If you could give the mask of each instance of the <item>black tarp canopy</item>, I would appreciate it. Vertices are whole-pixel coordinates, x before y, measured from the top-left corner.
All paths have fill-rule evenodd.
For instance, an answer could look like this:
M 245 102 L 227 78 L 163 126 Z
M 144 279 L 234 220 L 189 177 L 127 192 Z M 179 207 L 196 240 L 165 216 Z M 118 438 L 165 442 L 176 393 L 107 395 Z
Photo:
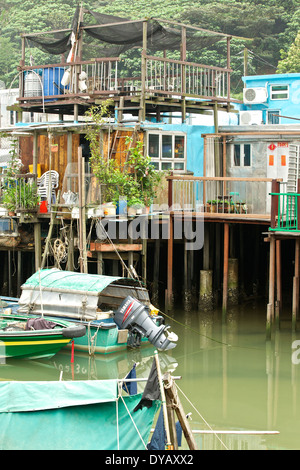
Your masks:
M 91 10 L 85 10 L 85 12 L 90 14 L 96 22 L 94 25 L 82 23 L 79 23 L 79 7 L 77 7 L 72 23 L 70 31 L 60 31 L 49 34 L 40 34 L 26 35 L 27 40 L 35 46 L 51 54 L 59 54 L 67 52 L 70 48 L 72 31 L 78 38 L 83 29 L 88 36 L 98 40 L 101 44 L 101 51 L 103 56 L 117 56 L 126 51 L 134 47 L 142 47 L 143 41 L 143 23 L 146 19 L 134 21 L 126 18 L 99 13 Z M 162 24 L 162 21 L 152 18 L 147 19 L 147 49 L 153 52 L 159 50 L 179 50 L 182 40 L 182 35 L 181 28 L 174 26 L 170 27 Z M 186 45 L 189 50 L 197 50 L 212 45 L 227 36 L 209 31 L 197 29 L 189 29 L 187 24 L 186 39 Z

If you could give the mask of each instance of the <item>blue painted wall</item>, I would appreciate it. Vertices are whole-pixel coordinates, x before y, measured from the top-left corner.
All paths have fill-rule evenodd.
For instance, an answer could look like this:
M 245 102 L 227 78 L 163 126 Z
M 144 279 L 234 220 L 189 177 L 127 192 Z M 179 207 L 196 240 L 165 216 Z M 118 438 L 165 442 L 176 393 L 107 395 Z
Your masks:
M 246 110 L 263 110 L 263 119 L 264 123 L 267 123 L 267 110 L 279 110 L 281 116 L 285 116 L 297 118 L 300 118 L 299 108 L 300 100 L 300 73 L 292 73 L 290 74 L 276 74 L 252 76 L 243 77 L 243 80 L 247 88 L 266 87 L 268 95 L 267 102 L 260 104 L 244 104 L 241 109 Z M 271 85 L 288 85 L 289 89 L 289 99 L 272 100 L 271 97 Z M 279 124 L 297 124 L 297 121 L 283 117 L 281 117 Z
M 178 131 L 186 133 L 187 145 L 187 170 L 193 172 L 195 176 L 203 176 L 203 170 L 204 140 L 200 135 L 207 133 L 214 133 L 214 126 L 209 126 L 181 124 L 168 124 L 164 126 L 164 130 L 169 131 Z

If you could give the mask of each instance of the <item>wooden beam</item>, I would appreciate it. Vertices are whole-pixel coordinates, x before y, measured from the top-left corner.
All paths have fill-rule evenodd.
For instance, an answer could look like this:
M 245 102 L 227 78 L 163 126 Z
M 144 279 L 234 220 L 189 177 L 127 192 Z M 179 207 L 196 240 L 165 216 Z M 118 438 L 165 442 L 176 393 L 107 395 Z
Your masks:
M 132 244 L 128 243 L 128 244 L 123 243 L 111 245 L 112 244 L 102 243 L 96 241 L 94 242 L 90 242 L 90 251 L 93 252 L 93 251 L 100 252 L 115 252 L 116 250 L 120 252 L 131 252 L 142 251 L 142 244 Z

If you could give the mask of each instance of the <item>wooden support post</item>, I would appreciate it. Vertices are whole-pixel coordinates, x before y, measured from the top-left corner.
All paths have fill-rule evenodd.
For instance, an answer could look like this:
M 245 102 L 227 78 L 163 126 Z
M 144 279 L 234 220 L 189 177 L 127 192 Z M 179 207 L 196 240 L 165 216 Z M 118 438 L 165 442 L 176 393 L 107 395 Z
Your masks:
M 7 251 L 8 257 L 8 296 L 12 296 L 13 295 L 12 290 L 12 268 L 11 270 L 12 255 L 11 257 L 12 251 L 10 250 Z
M 170 373 L 166 373 L 164 377 L 165 390 L 165 394 L 169 397 L 170 401 L 173 405 L 182 429 L 184 435 L 190 450 L 198 450 L 194 437 L 189 425 L 188 420 L 185 413 L 179 398 L 176 387 L 173 380 L 170 375 Z
M 68 245 L 68 251 L 67 266 L 67 270 L 72 271 L 74 270 L 74 232 L 72 224 L 71 224 L 69 228 Z
M 182 123 L 185 123 L 186 119 L 186 100 L 185 96 L 186 92 L 186 66 L 183 64 L 181 68 L 182 78 L 181 82 L 182 90 L 182 100 L 181 104 L 182 118 Z M 181 61 L 185 62 L 186 60 L 186 27 L 183 26 L 182 29 L 181 51 Z
M 295 244 L 295 269 L 293 281 L 293 294 L 292 315 L 292 328 L 294 332 L 296 329 L 297 318 L 299 313 L 299 266 L 300 244 L 300 239 L 296 237 Z
M 231 67 L 231 54 L 230 45 L 231 37 L 227 37 L 227 69 L 230 69 Z M 230 72 L 227 72 L 227 91 L 228 106 L 227 108 L 229 113 L 230 109 L 230 90 L 231 86 L 230 79 Z
M 142 241 L 142 277 L 143 281 L 145 284 L 146 286 L 147 278 L 147 240 L 145 237 Z
M 72 136 L 73 136 L 72 132 L 67 131 L 67 164 L 71 164 L 72 162 Z M 67 191 L 71 190 L 71 178 L 67 176 L 67 180 L 66 185 Z
M 159 281 L 158 283 L 159 277 L 159 273 L 160 253 L 160 238 L 157 238 L 155 241 L 154 261 L 153 274 L 153 285 L 152 300 L 154 304 L 158 303 L 159 297 Z
M 272 195 L 271 198 L 271 228 L 275 228 L 276 226 L 276 218 L 278 214 L 278 198 L 280 197 Z M 274 193 L 279 193 L 279 183 L 277 180 L 273 179 L 271 185 L 271 192 Z
M 223 303 L 222 310 L 224 316 L 227 312 L 227 308 L 228 290 L 228 270 L 229 248 L 229 224 L 225 222 L 224 227 L 224 253 L 223 274 Z
M 275 314 L 275 321 L 276 327 L 279 327 L 280 321 L 280 316 L 282 304 L 282 294 L 281 273 L 281 240 L 276 240 L 276 293 Z
M 49 246 L 51 239 L 55 220 L 56 216 L 57 206 L 53 206 L 52 208 L 50 221 L 48 233 L 45 243 L 45 247 L 44 250 L 40 267 L 41 267 L 42 270 L 45 266 L 47 257 L 49 253 Z M 60 198 L 60 191 L 58 191 L 57 200 L 58 202 Z
M 168 264 L 167 269 L 167 285 L 166 306 L 168 309 L 172 308 L 173 302 L 173 229 L 174 221 L 172 211 L 173 200 L 172 196 L 173 192 L 172 180 L 168 180 L 168 195 L 169 217 L 169 231 L 168 238 L 167 257 L 168 255 L 167 264 Z
M 21 293 L 22 275 L 22 251 L 18 251 L 17 254 L 17 296 L 20 297 Z
M 147 21 L 143 21 L 143 47 L 142 51 L 141 68 L 141 93 L 140 102 L 139 121 L 142 122 L 145 120 L 146 111 L 145 108 L 145 92 L 146 86 L 147 70 L 147 57 L 146 59 L 147 51 Z
M 80 273 L 88 273 L 87 264 L 86 241 L 86 229 L 85 206 L 85 168 L 84 161 L 82 157 L 82 148 L 78 146 L 78 173 L 79 195 L 79 238 L 80 260 Z
M 103 259 L 102 252 L 98 251 L 97 254 L 97 273 L 98 275 L 102 275 L 103 273 Z
M 164 424 L 165 425 L 166 437 L 167 442 L 166 445 L 167 449 L 172 450 L 172 448 L 170 438 L 170 433 L 168 421 L 168 416 L 167 411 L 165 394 L 164 385 L 162 381 L 162 379 L 160 365 L 157 351 L 154 352 L 155 364 L 156 362 L 157 375 L 160 388 L 162 406 L 163 410 Z
M 168 256 L 167 277 L 167 309 L 171 309 L 173 305 L 173 226 L 174 222 L 173 218 L 173 214 L 170 213 L 169 220 L 169 227 L 168 248 Z
M 41 239 L 41 224 L 39 223 L 34 223 L 34 233 L 35 253 L 35 270 L 38 271 L 42 264 L 42 258 Z
M 222 176 L 220 160 L 219 143 L 219 138 L 215 136 L 214 141 L 214 150 L 215 166 L 216 176 Z M 214 124 L 215 132 L 217 135 L 219 126 L 218 125 L 218 106 L 216 102 L 214 105 Z
M 271 329 L 274 317 L 275 299 L 275 253 L 276 245 L 275 238 L 271 235 L 270 242 L 270 247 L 269 270 L 269 301 L 267 311 L 267 337 L 269 338 L 271 335 Z
M 37 174 L 38 153 L 38 136 L 37 131 L 34 131 L 33 138 L 33 173 L 36 174 Z
M 175 419 L 174 411 L 172 407 L 172 402 L 169 396 L 169 395 L 166 394 L 166 399 L 167 411 L 169 427 L 170 437 L 170 441 L 173 448 L 173 450 L 178 450 L 178 444 Z

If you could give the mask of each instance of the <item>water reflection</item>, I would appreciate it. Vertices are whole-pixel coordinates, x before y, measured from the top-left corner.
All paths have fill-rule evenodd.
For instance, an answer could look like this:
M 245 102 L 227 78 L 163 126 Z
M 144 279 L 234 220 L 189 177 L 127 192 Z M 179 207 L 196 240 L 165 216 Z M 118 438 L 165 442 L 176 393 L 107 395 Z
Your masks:
M 271 341 L 266 342 L 265 325 L 265 305 L 250 304 L 231 308 L 224 322 L 220 310 L 203 313 L 193 311 L 187 312 L 174 310 L 167 320 L 173 330 L 179 337 L 178 347 L 168 352 L 159 354 L 163 372 L 168 370 L 183 378 L 177 382 L 183 393 L 179 395 L 186 413 L 192 412 L 191 426 L 195 430 L 209 430 L 209 434 L 197 434 L 196 438 L 199 448 L 208 449 L 299 449 L 300 419 L 299 393 L 300 379 L 300 364 L 292 360 L 292 342 L 300 339 L 300 332 L 293 335 L 290 321 L 282 322 L 280 331 L 275 332 Z M 90 357 L 84 354 L 75 354 L 74 364 L 71 364 L 71 354 L 69 349 L 64 350 L 49 361 L 10 361 L 0 366 L 0 380 L 59 380 L 62 373 L 62 380 L 79 380 L 124 377 L 131 368 L 134 363 L 138 363 L 137 372 L 138 377 L 147 377 L 152 364 L 152 356 L 154 349 L 150 347 L 111 355 Z M 217 439 L 210 429 L 228 431 L 280 431 L 278 435 L 258 434 L 222 434 Z
M 293 364 L 291 347 L 296 335 L 292 334 L 290 322 L 285 323 L 273 336 L 271 341 L 266 342 L 265 327 L 265 306 L 250 305 L 231 309 L 228 314 L 225 322 L 220 311 L 200 314 L 190 312 L 188 322 L 182 314 L 182 326 L 177 325 L 176 333 L 180 335 L 180 343 L 173 353 L 178 363 L 177 373 L 183 376 L 182 384 L 192 402 L 213 429 L 223 430 L 266 431 L 277 430 L 281 433 L 277 435 L 242 436 L 232 435 L 221 436 L 230 448 L 276 448 L 299 449 L 300 445 L 298 437 L 300 424 L 299 407 L 299 364 Z M 203 448 L 225 448 L 212 434 L 204 434 L 198 437 L 198 444 Z M 209 429 L 194 409 L 193 416 L 193 429 Z M 183 334 L 183 325 L 188 326 Z M 184 408 L 189 408 L 185 403 Z

